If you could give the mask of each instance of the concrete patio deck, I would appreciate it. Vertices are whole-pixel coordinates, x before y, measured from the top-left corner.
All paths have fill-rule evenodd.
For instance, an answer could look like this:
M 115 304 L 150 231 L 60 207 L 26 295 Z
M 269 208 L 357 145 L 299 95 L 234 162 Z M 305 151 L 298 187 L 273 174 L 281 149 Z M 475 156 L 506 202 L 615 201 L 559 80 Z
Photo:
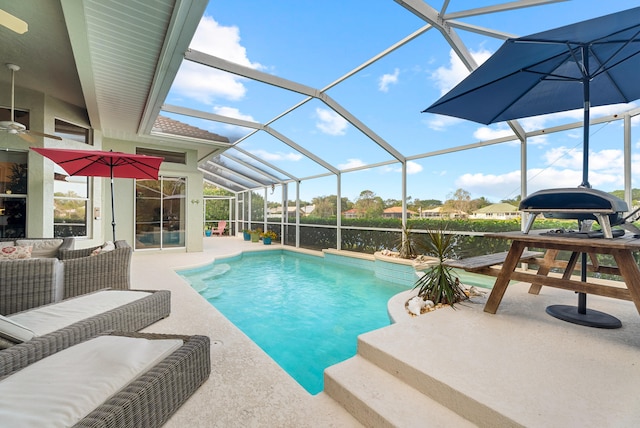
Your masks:
M 554 426 L 607 427 L 637 426 L 640 422 L 640 409 L 636 404 L 640 391 L 640 316 L 631 302 L 589 296 L 588 306 L 614 315 L 622 320 L 623 328 L 616 330 L 591 329 L 562 322 L 546 315 L 544 308 L 549 304 L 575 304 L 578 298 L 571 292 L 546 288 L 537 296 L 526 294 L 527 286 L 516 284 L 508 289 L 496 315 L 483 313 L 481 303 L 460 305 L 457 310 L 443 309 L 362 335 L 359 340 L 357 356 L 327 370 L 325 391 L 312 397 L 257 346 L 192 289 L 175 273 L 175 269 L 203 265 L 218 256 L 237 253 L 243 249 L 267 250 L 265 245 L 247 243 L 235 237 L 205 238 L 205 249 L 201 254 L 170 251 L 133 253 L 132 287 L 143 289 L 169 289 L 172 293 L 172 312 L 170 317 L 149 327 L 146 331 L 206 335 L 211 338 L 212 373 L 209 379 L 167 423 L 166 427 L 273 427 L 444 426 Z

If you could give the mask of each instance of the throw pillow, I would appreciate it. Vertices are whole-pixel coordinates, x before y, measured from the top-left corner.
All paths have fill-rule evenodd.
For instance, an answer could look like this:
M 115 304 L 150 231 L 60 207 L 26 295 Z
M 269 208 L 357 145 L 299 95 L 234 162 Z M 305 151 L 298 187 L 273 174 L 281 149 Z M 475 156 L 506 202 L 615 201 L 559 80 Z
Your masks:
M 4 316 L 0 315 L 0 337 L 4 338 L 15 343 L 21 343 L 32 339 L 35 335 L 33 331 L 26 327 L 20 324 L 15 322 L 8 318 Z
M 27 259 L 31 258 L 31 254 L 32 248 L 31 246 L 9 246 L 0 248 L 0 260 L 8 260 Z
M 58 248 L 62 245 L 63 241 L 62 239 L 53 238 L 51 239 L 20 239 L 16 240 L 16 246 L 32 246 L 31 258 L 56 258 L 57 256 Z
M 96 248 L 91 252 L 90 256 L 95 256 L 101 253 L 102 251 L 102 247 L 98 247 Z
M 112 251 L 116 249 L 115 244 L 111 241 L 106 241 L 102 247 L 102 251 L 105 252 Z
M 15 245 L 14 241 L 0 241 L 0 248 L 11 246 L 13 246 Z

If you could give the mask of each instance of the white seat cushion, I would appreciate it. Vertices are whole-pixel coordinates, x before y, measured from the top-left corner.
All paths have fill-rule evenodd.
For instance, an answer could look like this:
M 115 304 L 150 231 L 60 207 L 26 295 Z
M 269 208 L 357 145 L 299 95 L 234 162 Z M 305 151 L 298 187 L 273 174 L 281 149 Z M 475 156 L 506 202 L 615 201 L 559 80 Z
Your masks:
M 7 318 L 33 331 L 36 336 L 41 336 L 80 321 L 145 297 L 152 294 L 148 292 L 125 290 L 104 290 L 71 299 L 10 315 Z
M 109 398 L 183 345 L 183 340 L 169 339 L 153 340 L 115 336 L 101 336 L 71 347 L 30 365 L 0 381 L 0 425 L 10 427 L 67 427 L 75 424 Z

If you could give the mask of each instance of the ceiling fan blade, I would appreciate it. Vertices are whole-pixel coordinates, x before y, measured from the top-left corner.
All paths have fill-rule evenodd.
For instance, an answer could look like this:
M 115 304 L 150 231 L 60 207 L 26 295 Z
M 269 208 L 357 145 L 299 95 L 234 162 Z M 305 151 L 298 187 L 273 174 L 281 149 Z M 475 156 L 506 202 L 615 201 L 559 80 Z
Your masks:
M 26 133 L 18 133 L 17 135 L 22 139 L 29 143 L 36 143 L 36 140 L 30 135 Z
M 43 137 L 59 140 L 62 140 L 62 138 L 56 135 L 54 135 L 38 132 L 39 131 L 28 130 L 27 133 Z M 20 134 L 23 135 L 25 134 Z
M 10 14 L 5 11 L 0 9 L 0 25 L 4 26 L 9 29 L 19 34 L 22 34 L 28 31 L 28 24 L 24 21 Z

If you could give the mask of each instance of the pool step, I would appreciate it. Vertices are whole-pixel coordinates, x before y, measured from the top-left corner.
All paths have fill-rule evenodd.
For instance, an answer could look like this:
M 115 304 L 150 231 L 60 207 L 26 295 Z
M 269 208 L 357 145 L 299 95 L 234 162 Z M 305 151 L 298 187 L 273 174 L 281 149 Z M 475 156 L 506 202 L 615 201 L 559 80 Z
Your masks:
M 471 354 L 466 364 L 455 364 L 444 367 L 437 362 L 442 358 L 447 359 L 438 349 L 443 349 L 431 341 L 433 337 L 425 337 L 416 339 L 415 335 L 407 334 L 407 325 L 396 324 L 384 329 L 377 330 L 358 337 L 358 355 L 376 367 L 389 373 L 427 397 L 436 401 L 464 419 L 480 426 L 517 426 L 518 424 L 508 417 L 495 410 L 489 401 L 466 388 L 467 382 L 463 379 L 477 376 L 476 370 L 482 370 Z M 434 359 L 430 356 L 434 353 L 440 356 Z M 450 359 L 457 359 L 459 355 Z
M 483 374 L 484 366 L 477 361 L 492 361 L 478 356 L 487 346 L 482 343 L 483 335 L 465 335 L 465 341 L 474 352 L 447 353 L 451 342 L 461 339 L 420 326 L 424 318 L 391 325 L 359 336 L 357 356 L 325 370 L 325 392 L 349 411 L 366 426 L 420 426 L 410 422 L 415 418 L 422 421 L 429 420 L 430 426 L 435 426 L 442 421 L 449 426 L 520 426 L 501 405 L 491 398 L 491 382 L 487 382 Z M 430 314 L 429 324 L 439 319 L 447 320 L 447 309 Z M 467 324 L 457 327 L 469 331 Z M 435 421 L 424 419 L 426 414 Z
M 365 426 L 380 428 L 393 427 L 471 427 L 476 426 L 451 410 L 420 392 L 387 371 L 382 369 L 361 356 L 356 356 L 326 369 L 325 376 L 324 392 L 340 404 Z

